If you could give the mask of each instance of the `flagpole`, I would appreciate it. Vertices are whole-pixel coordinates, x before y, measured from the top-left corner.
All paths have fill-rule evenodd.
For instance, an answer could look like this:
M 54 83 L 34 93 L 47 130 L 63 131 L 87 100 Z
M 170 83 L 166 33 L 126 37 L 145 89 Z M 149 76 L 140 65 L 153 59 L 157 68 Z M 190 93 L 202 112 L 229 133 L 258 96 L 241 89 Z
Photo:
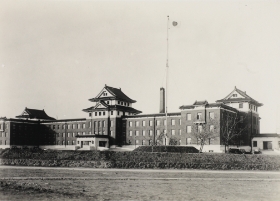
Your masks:
M 166 101 L 166 108 L 165 112 L 166 118 L 166 125 L 165 140 L 165 145 L 167 145 L 167 138 L 168 128 L 167 124 L 168 126 L 167 117 L 168 107 L 167 105 L 168 101 L 167 97 L 168 98 L 167 94 L 168 92 L 168 70 L 169 66 L 168 62 L 169 52 L 169 16 L 167 16 L 167 53 L 166 57 L 167 55 L 166 64 L 166 95 L 165 93 L 166 99 L 165 97 Z

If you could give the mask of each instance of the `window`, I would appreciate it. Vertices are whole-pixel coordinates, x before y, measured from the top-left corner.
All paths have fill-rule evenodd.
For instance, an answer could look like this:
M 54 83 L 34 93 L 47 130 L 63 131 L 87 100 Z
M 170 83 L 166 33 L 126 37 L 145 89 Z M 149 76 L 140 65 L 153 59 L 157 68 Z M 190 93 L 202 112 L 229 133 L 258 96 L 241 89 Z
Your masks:
M 72 127 L 72 129 L 75 129 L 75 124 L 73 124 Z
M 110 123 L 110 127 L 113 127 L 114 124 L 112 123 L 114 123 L 111 119 Z
M 63 137 L 65 137 L 65 133 L 63 133 Z
M 113 115 L 113 111 L 111 111 L 111 115 Z
M 145 126 L 146 125 L 146 121 L 142 121 L 142 126 Z
M 181 129 L 179 129 L 179 135 L 181 135 Z
M 173 118 L 171 121 L 171 125 L 175 125 L 175 120 Z
M 239 103 L 239 108 L 243 108 L 243 103 Z M 250 104 L 249 107 L 251 106 Z
M 135 131 L 136 136 L 139 136 L 139 131 Z
M 55 129 L 55 125 L 53 125 L 53 129 Z
M 153 131 L 151 130 L 149 130 L 149 135 L 152 136 L 153 135 Z
M 80 129 L 80 124 L 77 124 L 77 128 Z
M 89 117 L 93 116 L 92 115 L 92 113 L 89 113 Z
M 60 145 L 60 141 L 57 141 L 57 145 Z
M 67 133 L 67 137 L 70 137 L 70 133 Z
M 107 104 L 109 104 L 109 101 L 107 101 Z
M 233 97 L 237 97 L 237 94 L 233 94 Z
M 253 147 L 257 147 L 257 141 L 253 141 Z
M 113 136 L 113 131 L 110 131 L 110 136 Z
M 160 133 L 160 130 L 156 130 L 156 133 L 159 137 Z
M 83 128 L 85 128 L 85 124 L 82 124 Z
M 117 115 L 120 115 L 119 111 L 118 110 Z
M 150 120 L 149 122 L 149 126 L 153 126 L 153 121 Z
M 191 120 L 191 114 L 189 112 L 187 115 L 187 120 Z
M 181 125 L 181 119 L 179 119 L 179 125 Z
M 142 145 L 145 145 L 145 140 L 142 140 Z
M 121 105 L 123 105 L 123 102 L 121 100 Z
M 72 145 L 75 145 L 75 141 L 72 141 Z
M 166 118 L 164 121 L 164 125 L 166 125 Z
M 105 110 L 103 113 L 103 116 L 105 116 Z
M 136 140 L 136 144 L 140 143 L 139 142 L 139 140 Z
M 210 125 L 210 132 L 214 132 L 214 125 Z
M 136 121 L 135 123 L 137 128 L 139 125 L 139 121 Z
M 202 118 L 202 113 L 197 113 L 197 120 L 201 120 Z
M 83 132 L 82 131 L 82 135 L 85 135 L 87 133 Z
M 152 145 L 152 140 L 149 140 L 149 145 Z
M 191 144 L 191 138 L 187 138 L 187 142 L 186 143 L 187 145 Z
M 62 141 L 62 144 L 65 145 L 65 141 Z
M 210 121 L 212 119 L 214 119 L 214 112 L 209 112 L 209 117 Z
M 67 129 L 71 129 L 71 125 L 68 124 L 67 127 Z
M 243 123 L 244 117 L 242 116 L 240 116 L 240 122 Z
M 253 123 L 256 124 L 256 117 L 254 115 L 253 119 Z
M 142 131 L 142 136 L 145 136 L 145 130 Z
M 129 136 L 132 136 L 132 131 L 129 131 Z
M 105 127 L 105 121 L 103 121 L 103 127 Z
M 171 134 L 174 135 L 175 135 L 175 130 L 171 130 Z
M 75 133 L 73 131 L 72 137 L 75 137 Z
M 97 116 L 97 112 L 95 112 L 95 116 Z
M 191 133 L 191 129 L 192 131 L 191 126 L 187 126 L 187 130 L 186 128 L 187 132 L 187 133 Z
M 101 112 L 99 112 L 99 116 L 101 116 Z
M 67 145 L 70 145 L 70 141 L 67 141 Z
M 91 128 L 91 122 L 89 122 L 89 128 Z
M 179 145 L 181 145 L 181 140 L 179 140 Z
M 129 125 L 129 127 L 132 127 L 132 122 L 130 120 Z
M 198 128 L 198 132 L 201 133 L 202 133 L 203 127 L 202 129 L 202 125 L 199 125 Z
M 156 120 L 156 126 L 159 126 L 160 124 L 160 120 Z

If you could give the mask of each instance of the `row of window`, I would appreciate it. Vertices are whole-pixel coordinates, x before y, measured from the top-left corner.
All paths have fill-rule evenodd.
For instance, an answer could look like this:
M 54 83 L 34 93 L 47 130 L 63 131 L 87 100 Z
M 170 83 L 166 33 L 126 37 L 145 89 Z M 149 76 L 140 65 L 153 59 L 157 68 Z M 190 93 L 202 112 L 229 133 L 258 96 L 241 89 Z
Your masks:
M 0 124 L 0 130 L 4 130 L 6 128 L 7 130 L 9 126 L 7 125 L 9 124 Z
M 7 145 L 7 141 L 5 139 L 4 141 L 0 140 L 0 145 L 1 145 Z M 3 143 L 4 144 L 2 144 L 2 143 Z
M 198 125 L 197 128 L 199 133 L 203 132 L 203 130 L 207 128 L 203 128 L 203 126 L 202 125 Z M 166 132 L 165 128 L 163 131 L 157 130 L 156 131 L 156 135 L 165 134 Z M 187 133 L 191 133 L 192 131 L 192 126 L 186 126 L 186 131 Z M 214 133 L 215 129 L 214 125 L 209 125 L 209 131 Z M 141 135 L 140 134 L 140 131 L 136 130 L 135 132 L 134 130 L 134 135 L 137 136 Z M 153 130 L 148 130 L 148 135 L 151 136 L 153 135 Z M 176 130 L 172 129 L 171 131 L 171 135 L 176 135 Z M 145 136 L 146 134 L 146 130 L 142 130 L 141 133 L 142 136 Z M 183 134 L 182 133 L 180 128 L 177 133 L 179 135 Z M 129 131 L 129 136 L 133 136 L 133 131 Z
M 66 129 L 67 126 L 67 129 L 77 129 L 75 128 L 80 129 L 82 127 L 83 129 L 86 128 L 86 124 L 84 123 L 82 124 L 71 124 L 55 125 L 48 125 L 50 128 L 59 130 L 60 128 L 62 129 Z M 89 122 L 89 127 L 91 127 L 91 122 Z
M 153 141 L 154 140 L 136 140 L 133 142 L 137 145 L 141 145 L 139 144 L 144 145 L 148 145 L 146 144 L 151 145 L 152 145 Z M 188 145 L 192 144 L 191 139 L 192 138 L 186 138 L 186 144 Z M 160 140 L 156 140 L 156 144 L 159 145 L 160 145 L 162 141 Z M 178 145 L 181 145 L 182 144 L 182 140 L 180 140 L 182 139 L 178 140 Z M 131 140 L 129 140 L 128 143 L 131 144 Z
M 7 137 L 8 135 L 8 133 L 2 132 L 0 132 L 0 137 Z
M 156 126 L 160 126 L 161 124 L 161 120 L 156 120 L 155 122 Z M 171 125 L 175 125 L 176 124 L 176 120 L 175 119 L 171 119 Z M 139 121 L 135 121 L 135 127 L 139 127 L 140 126 L 140 122 Z M 152 120 L 147 121 L 149 122 L 149 126 L 153 126 L 153 122 L 155 121 Z M 133 122 L 131 121 L 129 121 L 129 127 L 132 127 L 133 126 Z M 144 121 L 146 120 L 142 121 L 142 126 L 146 126 L 146 121 Z M 163 120 L 163 125 L 166 125 L 166 120 Z M 181 125 L 181 119 L 178 120 L 179 125 Z

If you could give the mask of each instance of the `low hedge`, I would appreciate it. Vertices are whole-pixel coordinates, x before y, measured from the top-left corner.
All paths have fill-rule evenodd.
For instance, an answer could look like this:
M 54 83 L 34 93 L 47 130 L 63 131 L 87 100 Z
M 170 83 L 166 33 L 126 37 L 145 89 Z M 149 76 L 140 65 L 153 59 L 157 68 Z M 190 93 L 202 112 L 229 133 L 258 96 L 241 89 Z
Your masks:
M 133 150 L 135 152 L 161 152 L 184 153 L 199 153 L 199 150 L 194 147 L 190 147 L 174 146 L 141 146 Z
M 234 154 L 196 153 L 164 153 L 135 152 L 91 151 L 67 151 L 49 150 L 45 151 L 39 150 L 17 150 L 9 149 L 11 150 L 6 150 L 0 153 L 1 165 L 16 165 L 39 166 L 50 166 L 73 167 L 114 168 L 175 168 L 212 169 L 235 169 L 250 170 L 254 169 L 259 170 L 280 170 L 280 156 L 274 155 L 238 155 Z

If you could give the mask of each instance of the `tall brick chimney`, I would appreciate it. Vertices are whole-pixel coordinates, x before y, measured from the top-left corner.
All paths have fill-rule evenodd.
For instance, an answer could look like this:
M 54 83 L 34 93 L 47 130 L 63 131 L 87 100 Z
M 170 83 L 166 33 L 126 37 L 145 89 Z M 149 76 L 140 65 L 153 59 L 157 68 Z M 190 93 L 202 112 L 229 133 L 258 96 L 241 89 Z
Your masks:
M 159 113 L 165 113 L 165 90 L 162 86 L 162 88 L 160 88 L 160 108 Z

